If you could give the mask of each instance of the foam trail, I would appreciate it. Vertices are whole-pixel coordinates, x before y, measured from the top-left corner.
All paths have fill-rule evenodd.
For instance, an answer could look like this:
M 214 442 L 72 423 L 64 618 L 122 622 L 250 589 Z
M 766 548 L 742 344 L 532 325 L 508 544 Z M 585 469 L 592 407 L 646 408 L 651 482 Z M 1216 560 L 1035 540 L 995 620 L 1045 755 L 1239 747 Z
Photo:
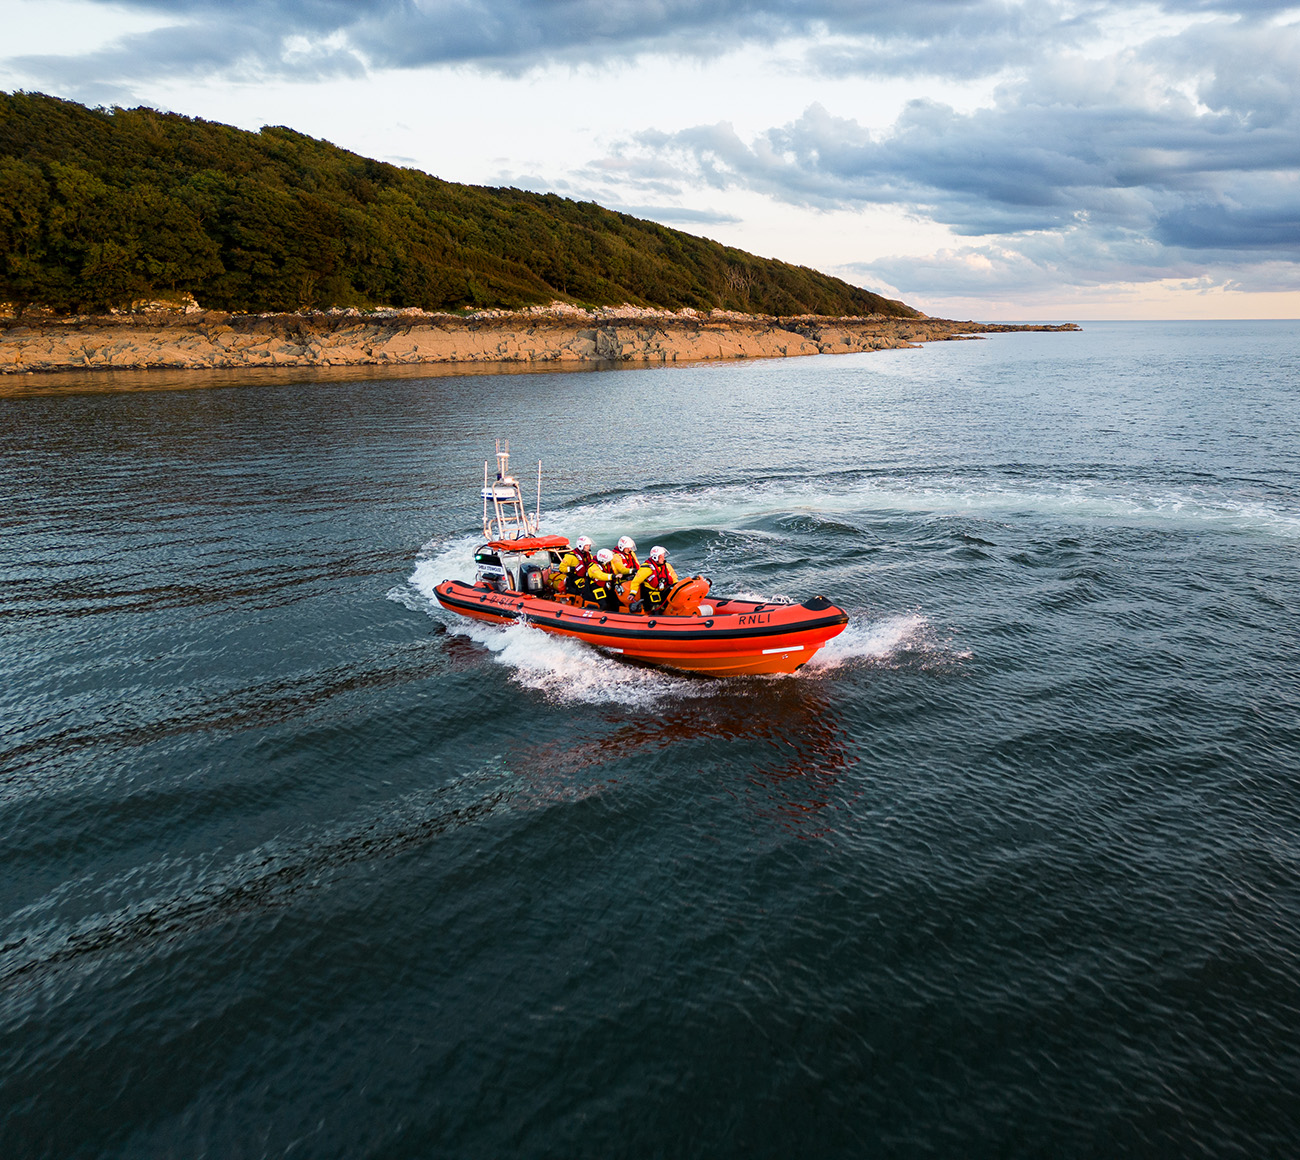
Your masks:
M 781 594 L 767 594 L 745 589 L 725 594 L 730 598 L 734 599 L 775 604 L 793 604 L 798 602 L 791 597 Z
M 817 518 L 844 517 L 888 511 L 925 515 L 967 515 L 1007 520 L 1029 515 L 1075 523 L 1150 526 L 1210 527 L 1300 539 L 1300 512 L 1276 506 L 1257 497 L 1234 494 L 1230 487 L 1193 485 L 1154 488 L 1126 479 L 971 478 L 954 475 L 825 478 L 698 486 L 669 491 L 589 501 L 552 513 L 550 530 L 573 536 L 584 532 L 601 541 L 632 530 L 636 538 L 649 540 L 684 527 L 725 528 L 768 517 L 801 513 Z
M 443 618 L 443 611 L 435 596 L 435 586 L 447 578 L 473 583 L 475 568 L 473 557 L 474 551 L 482 542 L 482 534 L 470 534 L 443 540 L 435 539 L 424 546 L 405 585 L 396 586 L 387 593 L 387 597 L 413 611 L 423 612 Z
M 618 704 L 644 709 L 667 697 L 680 698 L 700 695 L 703 687 L 700 683 L 657 670 L 635 667 L 616 660 L 583 642 L 542 632 L 523 623 L 497 626 L 459 619 L 448 628 L 453 634 L 465 636 L 490 649 L 496 662 L 510 668 L 512 678 L 526 688 L 538 691 L 554 701 L 596 704 Z
M 891 617 L 880 621 L 869 621 L 852 617 L 842 634 L 834 638 L 815 654 L 806 667 L 810 671 L 824 671 L 836 669 L 858 660 L 879 661 L 887 658 L 900 648 L 920 640 L 928 624 L 921 615 L 911 614 Z
M 472 584 L 475 572 L 474 551 L 484 542 L 481 533 L 473 533 L 442 541 L 433 540 L 423 548 L 410 581 L 424 595 L 433 600 L 436 585 L 446 579 L 457 579 Z
M 1132 479 L 964 477 L 956 474 L 868 476 L 840 475 L 805 479 L 692 486 L 586 501 L 545 514 L 547 534 L 590 535 L 602 543 L 631 531 L 645 549 L 658 538 L 685 527 L 729 529 L 774 516 L 804 513 L 815 518 L 840 517 L 848 521 L 887 512 L 1013 520 L 1029 516 L 1073 524 L 1192 527 L 1300 538 L 1300 513 L 1224 487 L 1198 484 L 1151 489 Z M 442 615 L 434 597 L 434 586 L 445 578 L 472 580 L 473 550 L 481 541 L 481 533 L 469 533 L 426 543 L 407 584 L 390 590 L 388 597 L 412 609 Z M 780 540 L 780 534 L 747 528 L 745 537 Z

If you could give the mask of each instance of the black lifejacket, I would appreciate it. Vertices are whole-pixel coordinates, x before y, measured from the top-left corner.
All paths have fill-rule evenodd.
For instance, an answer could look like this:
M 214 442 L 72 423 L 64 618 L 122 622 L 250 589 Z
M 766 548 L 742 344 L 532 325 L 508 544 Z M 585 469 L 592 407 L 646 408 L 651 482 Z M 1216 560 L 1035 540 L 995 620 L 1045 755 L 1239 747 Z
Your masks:
M 607 581 L 598 580 L 588 574 L 587 579 L 589 595 L 595 600 L 604 603 L 613 587 L 613 580 Z M 608 572 L 607 568 L 601 569 Z
M 588 577 L 586 582 L 588 586 L 587 595 L 606 610 L 618 611 L 617 577 L 615 577 L 607 581 L 599 581 L 592 577 Z

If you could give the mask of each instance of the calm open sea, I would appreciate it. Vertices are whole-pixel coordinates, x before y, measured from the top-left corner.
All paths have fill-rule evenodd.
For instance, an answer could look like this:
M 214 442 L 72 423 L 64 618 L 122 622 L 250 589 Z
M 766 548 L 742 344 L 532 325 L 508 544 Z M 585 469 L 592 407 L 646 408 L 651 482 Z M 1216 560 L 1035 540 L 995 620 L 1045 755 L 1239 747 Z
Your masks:
M 107 378 L 5 381 L 0 405 L 0 1155 L 26 1157 L 430 1157 L 1295 1156 L 1300 1133 L 1300 323 L 1090 324 L 1082 333 L 1008 335 L 900 352 L 632 371 L 296 381 L 228 375 L 210 389 L 97 391 Z M 435 607 L 433 584 L 470 571 L 483 463 L 497 435 L 510 437 L 521 478 L 544 460 L 543 530 L 667 545 L 679 570 L 708 573 L 721 594 L 829 595 L 852 614 L 848 630 L 797 676 L 716 682 L 639 669 L 527 628 L 471 628 Z M 126 385 L 192 385 L 202 378 L 137 378 Z

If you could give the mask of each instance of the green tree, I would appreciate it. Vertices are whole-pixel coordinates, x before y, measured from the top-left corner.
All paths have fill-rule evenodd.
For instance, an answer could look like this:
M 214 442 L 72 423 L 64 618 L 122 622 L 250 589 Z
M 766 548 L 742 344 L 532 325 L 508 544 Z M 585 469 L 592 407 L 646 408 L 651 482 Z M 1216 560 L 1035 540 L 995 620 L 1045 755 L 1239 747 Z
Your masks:
M 770 313 L 916 313 L 909 308 L 812 270 L 758 257 L 660 225 L 550 194 L 459 185 L 355 155 L 280 126 L 249 133 L 216 123 L 143 109 L 92 109 L 39 94 L 0 94 L 0 296 L 66 310 L 116 305 L 158 289 L 192 291 L 205 305 L 235 311 L 292 310 L 315 306 L 387 304 L 449 310 L 462 306 L 519 306 L 558 298 L 595 305 L 627 302 L 671 308 L 720 306 Z

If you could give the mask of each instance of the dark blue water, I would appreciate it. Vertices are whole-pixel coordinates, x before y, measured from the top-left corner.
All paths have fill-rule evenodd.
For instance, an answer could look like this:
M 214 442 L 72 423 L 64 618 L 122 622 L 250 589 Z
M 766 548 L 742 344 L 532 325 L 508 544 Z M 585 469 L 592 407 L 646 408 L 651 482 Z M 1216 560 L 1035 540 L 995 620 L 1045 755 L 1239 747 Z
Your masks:
M 1011 335 L 904 352 L 630 372 L 291 383 L 260 379 L 204 390 L 96 392 L 96 377 L 0 400 L 0 1154 L 6 1157 L 1292 1156 L 1300 1134 L 1300 323 L 1090 325 L 1083 333 Z M 847 632 L 796 677 L 713 682 L 638 669 L 528 629 L 465 628 L 431 603 L 432 584 L 467 570 L 483 461 L 495 435 L 510 436 L 521 476 L 545 460 L 544 530 L 666 544 L 680 570 L 710 573 L 719 592 L 833 597 L 853 616 Z

